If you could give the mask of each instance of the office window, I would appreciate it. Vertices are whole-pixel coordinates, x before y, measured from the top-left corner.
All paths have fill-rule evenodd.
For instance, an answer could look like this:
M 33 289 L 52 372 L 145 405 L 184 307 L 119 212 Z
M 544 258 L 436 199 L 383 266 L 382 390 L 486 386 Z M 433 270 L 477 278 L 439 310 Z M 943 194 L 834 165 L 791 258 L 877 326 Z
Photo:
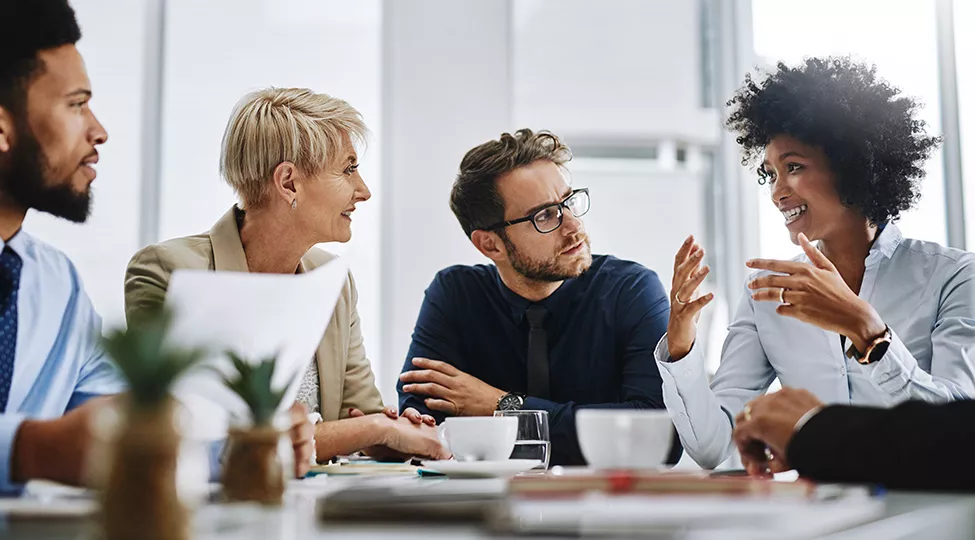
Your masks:
M 975 3 L 967 0 L 954 0 L 954 31 L 956 43 L 956 59 L 960 124 L 961 134 L 962 172 L 964 182 L 967 250 L 975 250 L 975 33 L 971 32 L 972 23 L 975 23 Z

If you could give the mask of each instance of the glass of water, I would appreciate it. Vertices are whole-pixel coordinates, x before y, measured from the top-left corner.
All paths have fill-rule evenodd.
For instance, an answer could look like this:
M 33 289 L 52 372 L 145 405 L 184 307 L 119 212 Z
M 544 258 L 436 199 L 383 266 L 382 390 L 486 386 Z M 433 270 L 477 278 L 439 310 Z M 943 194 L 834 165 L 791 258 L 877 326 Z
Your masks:
M 518 431 L 514 449 L 509 459 L 537 459 L 543 463 L 534 468 L 544 470 L 548 468 L 551 450 L 548 416 L 547 411 L 535 410 L 516 410 L 512 411 L 494 411 L 494 417 L 518 417 Z

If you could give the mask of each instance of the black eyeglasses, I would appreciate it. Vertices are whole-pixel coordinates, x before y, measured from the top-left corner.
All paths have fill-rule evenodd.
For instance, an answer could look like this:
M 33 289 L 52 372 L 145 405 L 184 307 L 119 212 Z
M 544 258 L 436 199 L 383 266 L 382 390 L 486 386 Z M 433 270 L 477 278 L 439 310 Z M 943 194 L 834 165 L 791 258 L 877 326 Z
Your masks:
M 588 188 L 575 189 L 564 201 L 546 206 L 525 217 L 503 222 L 484 228 L 484 230 L 494 230 L 525 222 L 530 220 L 537 231 L 543 234 L 552 232 L 559 228 L 563 221 L 563 208 L 568 209 L 576 218 L 581 217 L 589 211 L 591 202 Z

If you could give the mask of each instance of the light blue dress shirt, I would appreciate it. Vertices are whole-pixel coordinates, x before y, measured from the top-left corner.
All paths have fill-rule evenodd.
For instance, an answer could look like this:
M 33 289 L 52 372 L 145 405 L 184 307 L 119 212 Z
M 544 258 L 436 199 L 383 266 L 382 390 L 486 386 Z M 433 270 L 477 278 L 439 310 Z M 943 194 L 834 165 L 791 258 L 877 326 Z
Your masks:
M 100 349 L 101 321 L 83 288 L 78 272 L 66 255 L 20 230 L 7 244 L 0 240 L 0 250 L 8 246 L 20 256 L 23 262 L 18 301 L 18 328 L 13 376 L 6 411 L 0 415 L 0 492 L 17 492 L 20 486 L 11 483 L 10 476 L 12 445 L 18 429 L 25 419 L 55 419 L 93 396 L 117 393 L 124 390 L 124 383 L 115 367 Z
M 720 366 L 709 386 L 701 347 L 695 346 L 684 359 L 671 363 L 665 334 L 654 352 L 663 380 L 664 399 L 687 453 L 703 468 L 714 468 L 735 452 L 732 440 L 733 420 L 748 401 L 765 392 L 777 376 L 782 385 L 806 389 L 826 403 L 889 406 L 910 399 L 938 402 L 975 397 L 975 255 L 933 243 L 903 238 L 898 228 L 891 223 L 882 230 L 865 260 L 865 272 L 859 296 L 871 304 L 891 329 L 893 341 L 883 359 L 866 366 L 844 356 L 839 334 L 776 313 L 777 302 L 755 302 L 747 288 L 724 342 Z M 803 254 L 793 261 L 809 262 Z M 750 280 L 767 272 L 754 273 Z

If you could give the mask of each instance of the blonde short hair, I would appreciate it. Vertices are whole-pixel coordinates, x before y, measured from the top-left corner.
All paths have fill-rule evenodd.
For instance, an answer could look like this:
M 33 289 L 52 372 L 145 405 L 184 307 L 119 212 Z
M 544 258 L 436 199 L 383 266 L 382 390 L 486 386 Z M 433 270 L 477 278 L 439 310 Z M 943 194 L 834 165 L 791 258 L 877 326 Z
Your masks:
M 220 173 L 228 184 L 234 189 L 245 208 L 261 205 L 270 191 L 270 183 L 275 167 L 285 161 L 293 163 L 302 173 L 312 175 L 319 174 L 342 147 L 347 135 L 355 146 L 364 144 L 369 133 L 359 112 L 345 101 L 328 95 L 301 88 L 269 88 L 247 94 L 235 107 L 223 136 L 220 163 Z

